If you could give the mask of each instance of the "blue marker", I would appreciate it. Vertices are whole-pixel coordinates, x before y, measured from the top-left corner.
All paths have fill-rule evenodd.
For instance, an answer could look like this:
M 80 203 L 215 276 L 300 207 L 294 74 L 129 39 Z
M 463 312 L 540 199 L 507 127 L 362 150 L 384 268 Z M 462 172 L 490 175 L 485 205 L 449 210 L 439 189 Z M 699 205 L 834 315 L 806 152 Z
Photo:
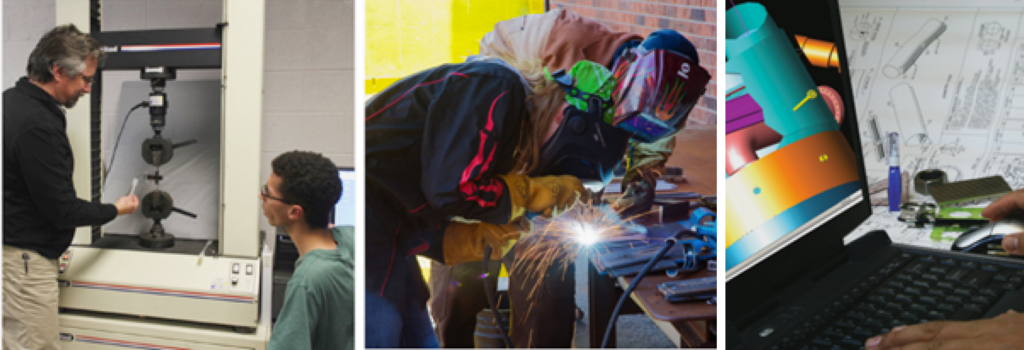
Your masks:
M 902 183 L 899 160 L 899 134 L 896 132 L 891 132 L 888 138 L 890 151 L 889 158 L 889 172 L 888 195 L 889 206 L 890 212 L 899 212 L 902 195 Z

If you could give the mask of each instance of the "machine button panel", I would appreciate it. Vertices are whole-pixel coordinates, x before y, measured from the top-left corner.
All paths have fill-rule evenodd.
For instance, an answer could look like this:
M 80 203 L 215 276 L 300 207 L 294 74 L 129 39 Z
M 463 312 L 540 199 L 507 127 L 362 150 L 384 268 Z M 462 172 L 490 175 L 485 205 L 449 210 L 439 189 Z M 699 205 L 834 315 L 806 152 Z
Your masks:
M 253 275 L 254 270 L 253 265 L 252 263 L 246 265 L 246 275 Z
M 232 273 L 235 274 L 239 274 L 240 270 L 240 264 L 238 263 L 233 263 L 232 268 Z
M 65 253 L 61 256 L 59 260 L 60 264 L 58 271 L 58 274 L 64 274 L 67 268 L 67 267 L 70 263 L 71 252 L 69 251 L 65 251 Z

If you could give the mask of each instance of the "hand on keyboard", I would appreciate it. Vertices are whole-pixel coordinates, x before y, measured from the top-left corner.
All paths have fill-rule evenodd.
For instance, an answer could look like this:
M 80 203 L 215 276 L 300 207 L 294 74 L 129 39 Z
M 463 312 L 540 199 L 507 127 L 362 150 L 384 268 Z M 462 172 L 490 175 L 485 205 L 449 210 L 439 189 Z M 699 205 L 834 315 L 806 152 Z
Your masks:
M 893 328 L 891 332 L 885 335 L 872 338 L 866 342 L 865 348 L 869 350 L 894 349 L 1008 349 L 1024 349 L 1024 314 L 1015 312 L 1011 310 L 994 318 L 988 319 L 964 322 L 950 321 L 937 321 L 916 325 Z
M 1010 193 L 1001 197 L 992 203 L 982 211 L 981 215 L 993 221 L 1001 220 L 1005 218 L 1012 217 L 1024 218 L 1024 188 Z M 1024 233 L 1017 233 L 1019 234 L 1008 235 L 1004 238 L 1002 244 L 1004 250 L 1011 254 L 1020 255 L 1024 255 L 1024 250 L 1021 246 L 1022 241 L 1024 241 Z

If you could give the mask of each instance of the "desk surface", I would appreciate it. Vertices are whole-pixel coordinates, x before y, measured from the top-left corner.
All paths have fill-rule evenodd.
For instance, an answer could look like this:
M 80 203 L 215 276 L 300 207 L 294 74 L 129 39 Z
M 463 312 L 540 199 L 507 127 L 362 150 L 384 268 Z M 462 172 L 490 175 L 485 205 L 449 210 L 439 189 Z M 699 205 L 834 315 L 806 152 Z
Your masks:
M 665 282 L 681 280 L 670 278 L 662 272 L 655 272 L 645 278 L 637 287 L 631 297 L 654 319 L 670 322 L 713 319 L 717 318 L 717 306 L 703 301 L 697 301 L 673 303 L 668 302 L 661 293 L 657 290 L 657 286 Z M 703 270 L 686 277 L 691 278 L 716 276 L 714 271 Z M 620 277 L 620 282 L 625 286 L 632 282 L 636 277 Z

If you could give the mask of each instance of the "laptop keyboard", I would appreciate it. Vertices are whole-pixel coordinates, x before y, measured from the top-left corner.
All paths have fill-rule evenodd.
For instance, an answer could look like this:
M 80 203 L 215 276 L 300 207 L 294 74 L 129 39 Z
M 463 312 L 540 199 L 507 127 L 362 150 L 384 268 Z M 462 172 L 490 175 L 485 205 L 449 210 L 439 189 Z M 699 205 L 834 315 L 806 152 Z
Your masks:
M 868 338 L 888 332 L 891 328 L 902 325 L 911 325 L 934 320 L 967 320 L 980 318 L 1006 291 L 1019 291 L 1024 283 L 1024 268 L 953 258 L 923 255 L 905 252 L 888 263 L 882 268 L 832 303 L 823 311 L 813 316 L 774 345 L 771 349 L 861 349 Z

